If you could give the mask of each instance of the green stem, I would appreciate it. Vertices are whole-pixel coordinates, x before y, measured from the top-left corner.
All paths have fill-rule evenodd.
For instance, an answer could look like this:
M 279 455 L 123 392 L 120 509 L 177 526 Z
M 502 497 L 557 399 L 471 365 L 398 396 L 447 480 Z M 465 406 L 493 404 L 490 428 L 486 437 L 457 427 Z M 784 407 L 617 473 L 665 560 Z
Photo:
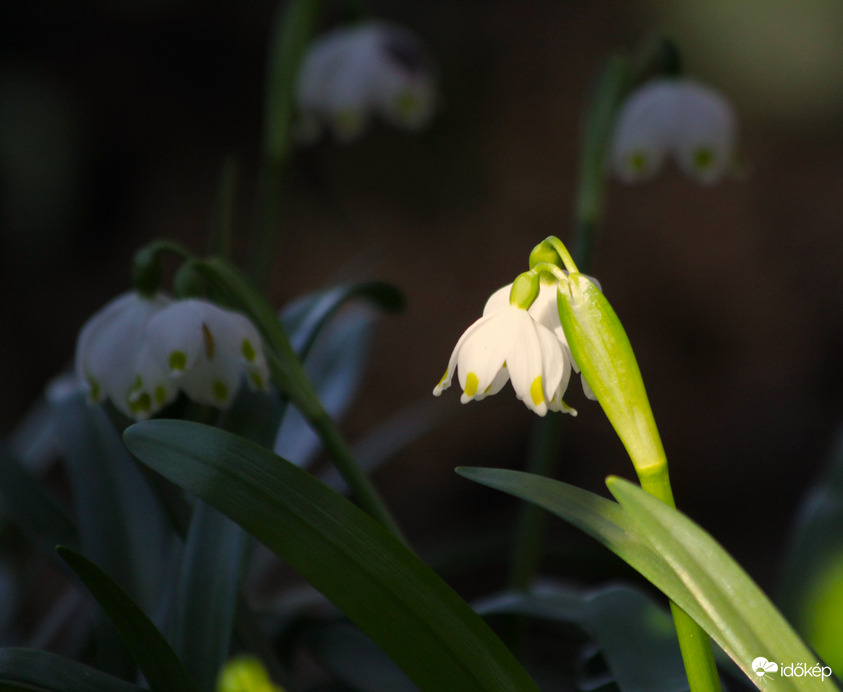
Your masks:
M 260 179 L 258 183 L 258 199 L 257 222 L 251 244 L 250 273 L 257 285 L 262 288 L 267 281 L 281 224 L 282 192 L 292 149 L 292 136 L 294 117 L 294 100 L 299 67 L 308 42 L 314 31 L 320 5 L 319 0 L 293 0 L 280 3 L 273 21 L 267 65 L 263 125 Z
M 684 611 L 671 601 L 670 605 L 681 653 L 685 667 L 691 692 L 718 692 L 722 689 L 714 660 L 710 639 L 701 627 Z M 638 474 L 641 488 L 675 509 L 675 504 L 671 487 L 666 462 L 642 469 Z

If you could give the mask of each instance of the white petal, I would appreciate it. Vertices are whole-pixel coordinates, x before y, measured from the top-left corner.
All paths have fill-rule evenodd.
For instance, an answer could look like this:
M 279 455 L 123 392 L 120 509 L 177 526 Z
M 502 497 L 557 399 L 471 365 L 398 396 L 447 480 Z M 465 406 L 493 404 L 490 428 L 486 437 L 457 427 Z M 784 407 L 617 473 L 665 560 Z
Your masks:
M 512 319 L 511 327 L 513 338 L 510 351 L 507 355 L 506 360 L 513 388 L 525 405 L 539 415 L 544 416 L 547 411 L 547 400 L 542 379 L 543 371 L 543 362 L 542 351 L 537 329 L 542 327 L 536 324 L 525 310 L 513 308 L 512 315 L 518 315 Z
M 733 161 L 736 131 L 736 119 L 732 107 L 720 94 L 702 85 L 689 81 L 682 81 L 676 89 L 677 128 L 675 148 L 678 166 L 688 175 L 705 184 L 711 184 L 718 181 L 728 169 Z
M 453 350 L 445 373 L 433 391 L 433 396 L 439 396 L 443 391 L 449 387 L 457 366 L 459 354 L 464 344 L 471 336 L 475 332 L 490 319 L 490 316 L 484 316 L 475 321 L 463 334 L 458 341 Z
M 509 298 L 512 286 L 511 283 L 495 291 L 489 298 L 484 306 L 483 315 L 486 316 L 504 309 L 510 306 Z
M 131 291 L 118 297 L 93 316 L 82 328 L 77 342 L 76 357 L 76 369 L 78 376 L 90 385 L 92 398 L 98 402 L 109 397 L 119 409 L 125 413 L 125 402 L 138 377 L 138 359 L 143 345 L 145 329 L 149 320 L 167 306 L 171 300 L 159 294 L 149 299 Z
M 622 105 L 618 115 L 612 144 L 611 157 L 613 168 L 618 178 L 627 183 L 639 182 L 653 177 L 661 166 L 669 150 L 673 149 L 675 114 L 676 110 L 675 87 L 673 80 L 658 79 L 647 83 L 630 94 Z
M 491 392 L 493 387 L 497 387 L 497 392 L 503 386 L 500 382 L 501 372 L 504 366 L 513 336 L 511 327 L 510 310 L 505 310 L 482 319 L 482 324 L 464 341 L 458 356 L 459 379 L 463 392 L 461 399 L 464 404 L 470 400 L 481 400 Z

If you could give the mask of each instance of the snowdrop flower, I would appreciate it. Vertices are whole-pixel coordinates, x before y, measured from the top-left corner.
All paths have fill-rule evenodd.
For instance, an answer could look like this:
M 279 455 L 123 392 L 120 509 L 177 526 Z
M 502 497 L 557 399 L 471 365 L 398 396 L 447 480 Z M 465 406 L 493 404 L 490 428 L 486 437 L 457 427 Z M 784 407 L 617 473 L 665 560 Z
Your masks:
M 468 328 L 457 343 L 452 353 L 446 372 L 432 393 L 436 396 L 449 387 L 455 370 L 459 370 L 459 381 L 463 391 L 461 403 L 482 399 L 500 391 L 509 379 L 517 396 L 532 410 L 542 417 L 550 410 L 577 413 L 561 400 L 570 379 L 571 367 L 570 354 L 551 329 L 535 320 L 527 309 L 507 302 L 499 306 L 503 301 L 496 294 L 491 297 L 483 316 Z
M 242 314 L 223 309 L 205 300 L 189 299 L 175 302 L 153 316 L 147 325 L 146 338 L 151 356 L 155 362 L 187 396 L 197 402 L 223 408 L 229 406 L 245 371 L 250 388 L 267 389 L 269 376 L 268 369 L 263 353 L 260 336 L 255 326 Z
M 553 332 L 562 345 L 566 355 L 566 361 L 573 368 L 574 372 L 579 373 L 579 368 L 573 357 L 560 321 L 557 303 L 558 284 L 554 281 L 550 282 L 541 281 L 539 292 L 533 304 L 529 307 L 528 312 L 535 321 Z M 485 305 L 483 314 L 486 315 L 502 309 L 509 305 L 509 300 L 512 284 L 508 284 L 492 294 Z M 596 400 L 595 396 L 584 377 L 581 380 L 584 393 L 590 400 Z M 596 279 L 592 279 L 595 284 L 600 286 Z M 576 410 L 570 409 L 572 413 L 576 414 Z
M 397 25 L 379 21 L 371 21 L 352 26 L 337 28 L 317 38 L 308 49 L 303 59 L 297 82 L 295 98 L 300 117 L 297 134 L 302 141 L 312 141 L 318 136 L 323 126 L 329 126 L 340 141 L 351 141 L 363 132 L 372 114 L 378 114 L 396 126 L 413 130 L 424 127 L 432 116 L 435 98 L 435 80 L 427 52 L 414 34 Z
M 77 341 L 75 367 L 78 377 L 87 384 L 89 400 L 97 403 L 109 399 L 118 410 L 132 418 L 143 419 L 152 415 L 176 397 L 177 389 L 168 376 L 166 370 L 158 366 L 152 358 L 145 340 L 146 328 L 150 320 L 166 308 L 172 301 L 159 293 L 149 297 L 131 291 L 118 297 L 93 316 L 82 328 Z
M 633 92 L 622 105 L 617 120 L 611 154 L 613 167 L 617 176 L 626 183 L 643 181 L 653 177 L 670 154 L 674 157 L 678 165 L 686 174 L 704 184 L 716 183 L 734 163 L 734 152 L 737 126 L 734 112 L 730 104 L 714 90 L 689 80 L 660 78 L 650 81 Z

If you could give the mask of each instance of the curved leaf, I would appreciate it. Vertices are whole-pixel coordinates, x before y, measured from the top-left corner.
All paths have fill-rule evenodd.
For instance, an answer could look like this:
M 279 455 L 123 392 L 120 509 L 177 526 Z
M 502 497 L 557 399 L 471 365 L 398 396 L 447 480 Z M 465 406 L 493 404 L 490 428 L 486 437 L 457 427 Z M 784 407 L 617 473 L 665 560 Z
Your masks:
M 146 464 L 227 514 L 281 557 L 324 594 L 385 651 L 422 690 L 494 691 L 499 690 L 537 691 L 536 686 L 510 652 L 462 599 L 385 529 L 358 508 L 297 467 L 254 444 L 220 430 L 186 422 L 158 420 L 133 425 L 123 436 L 131 451 Z
M 81 580 L 109 617 L 146 678 L 152 692 L 189 692 L 197 690 L 195 684 L 163 636 L 148 617 L 108 575 L 82 555 L 68 548 L 59 546 L 56 551 Z
M 143 692 L 141 688 L 73 660 L 41 650 L 18 648 L 0 648 L 0 691 L 47 692 Z

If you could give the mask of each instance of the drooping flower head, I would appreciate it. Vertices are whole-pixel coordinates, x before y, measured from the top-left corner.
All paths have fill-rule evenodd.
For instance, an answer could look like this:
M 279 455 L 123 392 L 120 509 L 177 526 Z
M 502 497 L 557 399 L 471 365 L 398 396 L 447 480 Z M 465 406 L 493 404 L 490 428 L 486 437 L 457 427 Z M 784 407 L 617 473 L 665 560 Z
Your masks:
M 457 342 L 444 375 L 432 393 L 437 396 L 450 386 L 454 373 L 458 372 L 460 386 L 464 390 L 460 400 L 464 403 L 498 393 L 509 380 L 517 396 L 529 408 L 542 417 L 550 410 L 577 413 L 562 400 L 569 381 L 572 367 L 569 351 L 552 330 L 535 319 L 530 310 L 540 290 L 537 275 L 522 275 L 513 285 L 493 294 L 487 303 L 483 316 L 471 325 Z M 519 279 L 533 283 L 531 291 L 524 291 L 519 284 Z M 506 289 L 509 300 L 504 301 L 501 297 Z
M 732 107 L 719 93 L 708 87 L 688 79 L 660 78 L 649 81 L 631 93 L 622 105 L 616 123 L 611 155 L 613 168 L 618 178 L 627 183 L 643 181 L 654 177 L 667 157 L 672 156 L 682 171 L 703 184 L 717 183 L 735 162 L 736 118 Z
M 378 114 L 397 127 L 414 130 L 424 127 L 433 115 L 435 99 L 435 79 L 431 61 L 425 48 L 413 33 L 395 24 L 379 21 L 371 21 L 352 26 L 334 29 L 315 39 L 304 56 L 297 83 L 295 99 L 299 113 L 298 134 L 303 141 L 313 141 L 324 127 L 328 127 L 340 141 L 352 141 L 364 131 L 372 115 Z
M 139 420 L 150 417 L 174 400 L 181 390 L 194 401 L 223 408 L 230 404 L 244 374 L 250 387 L 265 389 L 268 384 L 268 371 L 259 334 L 253 324 L 245 316 L 218 307 L 206 301 L 195 299 L 175 301 L 158 293 L 149 297 L 133 292 L 118 297 L 90 319 L 84 326 L 77 340 L 76 371 L 79 378 L 86 383 L 91 401 L 98 403 L 108 400 L 126 416 Z

